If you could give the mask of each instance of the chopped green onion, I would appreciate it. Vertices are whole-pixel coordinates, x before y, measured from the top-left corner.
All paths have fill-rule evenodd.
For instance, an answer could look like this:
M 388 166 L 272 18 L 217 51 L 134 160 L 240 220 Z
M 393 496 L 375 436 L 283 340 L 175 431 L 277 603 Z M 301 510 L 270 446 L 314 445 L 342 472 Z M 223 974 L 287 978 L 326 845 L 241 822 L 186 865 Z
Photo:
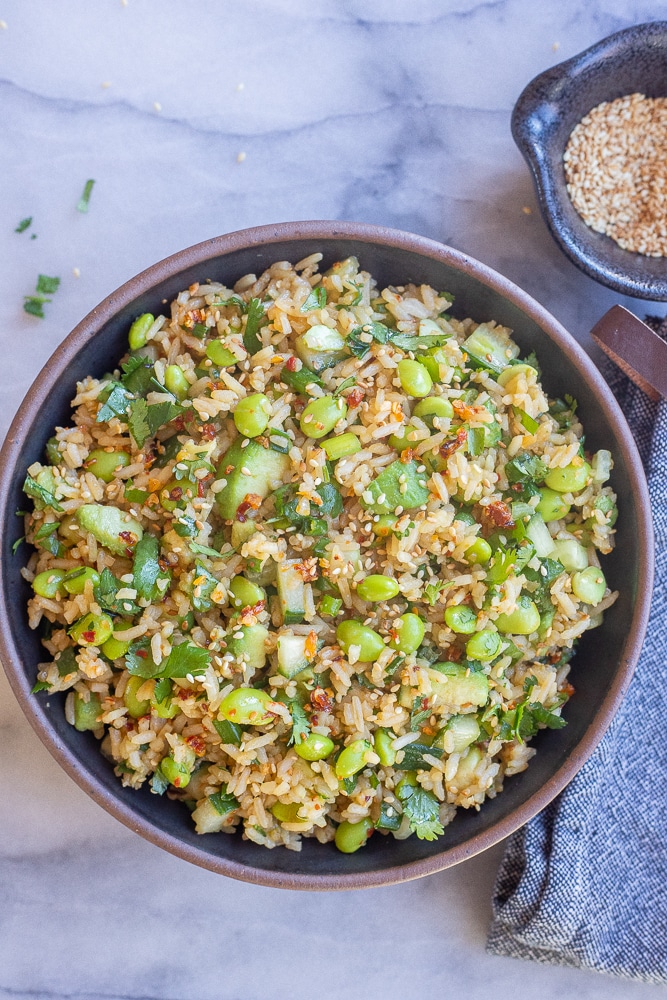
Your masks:
M 85 184 L 82 195 L 76 206 L 77 210 L 81 213 L 88 213 L 89 203 L 93 187 L 95 183 L 94 179 L 88 179 Z

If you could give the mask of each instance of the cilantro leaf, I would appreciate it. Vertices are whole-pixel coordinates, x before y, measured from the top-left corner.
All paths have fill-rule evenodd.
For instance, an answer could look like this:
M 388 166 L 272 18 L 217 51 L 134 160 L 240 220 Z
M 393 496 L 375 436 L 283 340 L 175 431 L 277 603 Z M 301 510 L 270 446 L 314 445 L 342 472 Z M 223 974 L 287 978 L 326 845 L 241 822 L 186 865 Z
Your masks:
M 59 676 L 64 677 L 78 670 L 78 665 L 74 648 L 70 646 L 58 654 L 54 661 L 57 666 Z
M 323 286 L 319 286 L 313 289 L 301 307 L 301 312 L 305 313 L 317 309 L 325 308 L 324 307 L 327 301 L 327 295 L 326 290 Z
M 303 705 L 296 699 L 292 699 L 288 704 L 292 718 L 292 732 L 288 742 L 288 746 L 293 744 L 297 745 L 304 741 L 310 733 L 310 729 Z
M 43 308 L 43 304 L 52 300 L 47 297 L 41 296 L 24 296 L 24 301 L 23 308 L 26 313 L 41 318 L 45 318 L 45 314 Z
M 424 760 L 424 755 L 429 755 L 439 759 L 443 756 L 443 751 L 429 745 L 415 742 L 403 747 L 403 757 L 400 763 L 400 769 L 404 771 L 425 770 L 430 770 L 432 765 Z
M 95 181 L 94 179 L 88 179 L 85 184 L 82 195 L 76 206 L 77 211 L 81 213 L 87 213 L 88 211 L 90 198 Z
M 51 685 L 47 682 L 43 681 L 37 681 L 34 685 L 31 690 L 31 694 L 39 693 L 40 691 L 50 690 Z
M 133 585 L 137 592 L 138 597 L 151 601 L 157 599 L 156 584 L 161 571 L 158 561 L 159 555 L 159 541 L 154 535 L 146 533 L 138 542 L 135 548 L 133 567 Z
M 128 423 L 131 434 L 140 449 L 148 439 L 155 435 L 156 431 L 182 413 L 184 408 L 179 404 L 167 401 L 151 405 L 148 405 L 144 399 L 138 397 L 130 406 Z
M 282 370 L 280 376 L 280 381 L 299 394 L 308 396 L 307 387 L 313 384 L 323 389 L 324 384 L 318 375 L 314 373 L 305 366 L 297 371 L 292 371 L 285 366 Z
M 195 565 L 192 596 L 193 604 L 197 611 L 205 611 L 211 608 L 212 604 L 211 595 L 217 586 L 219 581 L 214 577 L 204 565 L 197 561 Z
M 62 512 L 63 508 L 58 502 L 53 494 L 41 485 L 29 475 L 27 475 L 22 488 L 25 493 L 34 499 L 40 501 L 46 506 L 50 507 L 55 511 Z
M 60 284 L 60 277 L 50 277 L 39 273 L 36 288 L 37 295 L 50 295 L 56 292 Z
M 194 518 L 189 515 L 182 513 L 173 524 L 173 527 L 176 533 L 181 537 L 193 537 L 199 532 Z
M 165 387 L 161 385 L 155 376 L 155 367 L 152 361 L 142 356 L 132 356 L 127 361 L 122 363 L 121 367 L 124 373 L 121 378 L 122 386 L 136 396 L 145 396 L 149 390 L 165 392 Z
M 251 298 L 246 307 L 246 325 L 243 336 L 243 340 L 244 346 L 250 355 L 255 354 L 261 349 L 262 345 L 258 332 L 265 323 L 266 319 L 263 305 L 260 299 L 256 298 Z
M 438 581 L 427 584 L 424 589 L 424 599 L 427 600 L 430 606 L 435 606 L 438 602 L 440 593 L 451 585 L 450 581 L 438 580 Z
M 32 223 L 34 217 L 28 217 L 21 220 L 17 226 L 14 231 L 17 233 L 21 233 L 28 229 Z
M 245 727 L 237 724 L 225 719 L 213 720 L 213 724 L 223 744 L 230 744 L 240 746 L 242 740 L 242 736 Z
M 391 337 L 391 344 L 402 350 L 412 352 L 421 352 L 430 348 L 442 346 L 446 342 L 451 339 L 451 335 L 443 332 L 442 334 L 415 334 L 417 335 L 395 333 Z
M 410 716 L 410 730 L 413 732 L 419 731 L 424 723 L 430 718 L 432 711 L 428 706 L 428 697 L 424 696 L 420 696 L 415 699 Z
M 209 651 L 190 642 L 185 642 L 177 646 L 173 646 L 170 654 L 158 667 L 158 677 L 179 678 L 185 677 L 189 674 L 196 676 L 207 669 L 211 661 L 212 655 Z
M 117 599 L 117 592 L 126 587 L 125 583 L 116 577 L 109 569 L 105 568 L 100 575 L 100 579 L 94 591 L 95 599 L 102 609 L 113 613 L 127 616 L 139 613 L 141 609 L 134 601 L 127 598 Z
M 383 800 L 381 804 L 379 817 L 375 824 L 376 829 L 396 831 L 400 826 L 401 822 L 401 816 L 396 808 L 390 803 L 388 803 Z
M 239 808 L 240 803 L 234 794 L 227 791 L 227 785 L 222 785 L 220 791 L 209 796 L 209 800 L 219 814 L 225 816 Z
M 150 780 L 151 790 L 153 793 L 161 795 L 166 791 L 169 786 L 169 783 L 158 767 Z
M 126 414 L 130 401 L 130 396 L 121 383 L 113 382 L 110 386 L 110 391 L 107 396 L 106 400 L 100 408 L 96 417 L 96 422 L 108 422 L 114 417 L 122 417 Z
M 542 459 L 528 452 L 521 452 L 514 457 L 511 461 L 506 464 L 505 471 L 507 478 L 510 483 L 515 483 L 525 481 L 536 483 L 542 482 L 548 473 L 548 468 Z
M 421 839 L 429 841 L 435 840 L 445 832 L 439 818 L 440 805 L 435 795 L 418 785 L 414 786 L 405 783 L 400 786 L 398 796 L 403 807 L 404 814 L 408 817 L 411 830 Z
M 390 338 L 391 332 L 387 326 L 379 322 L 370 322 L 354 328 L 350 331 L 346 338 L 346 345 L 349 351 L 357 357 L 362 358 L 369 352 L 372 340 L 385 345 Z M 368 341 L 368 336 L 372 338 Z
M 330 483 L 323 483 L 315 489 L 322 502 L 319 506 L 311 502 L 309 515 L 298 514 L 297 507 L 300 499 L 297 495 L 298 485 L 290 484 L 275 491 L 274 496 L 276 513 L 279 517 L 286 518 L 296 529 L 299 533 L 313 537 L 327 535 L 329 530 L 326 517 L 336 518 L 343 510 L 343 501 L 337 488 Z

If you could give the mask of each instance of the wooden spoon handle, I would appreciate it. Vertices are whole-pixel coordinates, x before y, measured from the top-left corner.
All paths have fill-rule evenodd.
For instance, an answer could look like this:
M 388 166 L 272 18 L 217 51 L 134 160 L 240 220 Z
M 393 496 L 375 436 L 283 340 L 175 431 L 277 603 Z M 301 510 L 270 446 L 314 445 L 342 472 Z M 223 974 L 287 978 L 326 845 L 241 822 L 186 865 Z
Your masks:
M 592 338 L 598 345 L 652 400 L 656 401 L 662 396 L 667 398 L 667 343 L 644 323 L 622 306 L 616 304 L 598 321 L 591 331 Z

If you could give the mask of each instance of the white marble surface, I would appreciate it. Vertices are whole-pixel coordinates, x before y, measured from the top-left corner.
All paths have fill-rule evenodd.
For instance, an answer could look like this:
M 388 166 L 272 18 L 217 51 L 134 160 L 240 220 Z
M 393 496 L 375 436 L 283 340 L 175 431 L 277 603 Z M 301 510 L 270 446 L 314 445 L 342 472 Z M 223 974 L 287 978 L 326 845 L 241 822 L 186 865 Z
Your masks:
M 174 251 L 225 231 L 281 220 L 319 218 L 363 220 L 413 230 L 468 251 L 524 286 L 586 344 L 588 328 L 618 297 L 581 275 L 555 248 L 536 210 L 530 179 L 508 131 L 511 106 L 530 77 L 617 29 L 666 14 L 651 0 L 559 0 L 437 0 L 387 1 L 209 0 L 0 0 L 0 255 L 1 435 L 39 368 L 74 324 L 108 292 L 144 267 Z M 483 999 L 491 993 L 523 1000 L 575 995 L 590 1000 L 667 996 L 664 988 L 625 983 L 582 971 L 530 965 L 486 955 L 483 947 L 500 847 L 449 872 L 403 886 L 346 894 L 293 894 L 232 882 L 188 865 L 143 842 L 99 809 L 66 777 L 34 736 L 2 677 L 0 688 L 0 997 L 159 998 L 166 1000 L 255 1000 L 276 996 L 348 995 L 353 1000 L 401 997 Z M 61 276 L 62 283 L 42 322 L 24 315 L 20 306 L 40 272 Z M 88 177 L 97 180 L 87 216 L 74 208 Z M 17 236 L 16 223 L 32 214 L 33 228 Z

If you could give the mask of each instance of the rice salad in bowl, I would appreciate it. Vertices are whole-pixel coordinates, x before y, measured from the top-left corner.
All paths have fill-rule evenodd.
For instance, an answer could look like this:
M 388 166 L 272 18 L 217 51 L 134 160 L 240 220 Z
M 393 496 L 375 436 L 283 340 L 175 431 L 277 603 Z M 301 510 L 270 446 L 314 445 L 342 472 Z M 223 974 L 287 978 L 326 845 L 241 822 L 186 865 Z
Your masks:
M 562 709 L 571 694 L 570 661 L 578 639 L 614 602 L 598 558 L 612 549 L 617 499 L 607 483 L 613 462 L 607 450 L 586 454 L 575 399 L 549 399 L 542 388 L 538 358 L 521 358 L 509 330 L 492 322 L 452 318 L 450 295 L 425 285 L 379 287 L 353 256 L 319 274 L 317 252 L 295 264 L 278 260 L 259 277 L 246 274 L 231 289 L 219 283 L 193 284 L 172 302 L 169 316 L 139 315 L 128 330 L 128 352 L 108 375 L 78 382 L 71 426 L 56 428 L 44 461 L 28 467 L 24 488 L 35 504 L 25 518 L 26 539 L 36 548 L 22 573 L 32 585 L 28 624 L 42 631 L 46 655 L 34 691 L 66 692 L 66 719 L 80 731 L 93 731 L 122 784 L 183 800 L 198 833 L 235 832 L 262 846 L 299 849 L 304 835 L 354 853 L 373 834 L 436 840 L 460 807 L 477 809 L 502 789 L 504 779 L 525 769 L 534 752 L 529 741 L 540 729 L 565 726 Z

